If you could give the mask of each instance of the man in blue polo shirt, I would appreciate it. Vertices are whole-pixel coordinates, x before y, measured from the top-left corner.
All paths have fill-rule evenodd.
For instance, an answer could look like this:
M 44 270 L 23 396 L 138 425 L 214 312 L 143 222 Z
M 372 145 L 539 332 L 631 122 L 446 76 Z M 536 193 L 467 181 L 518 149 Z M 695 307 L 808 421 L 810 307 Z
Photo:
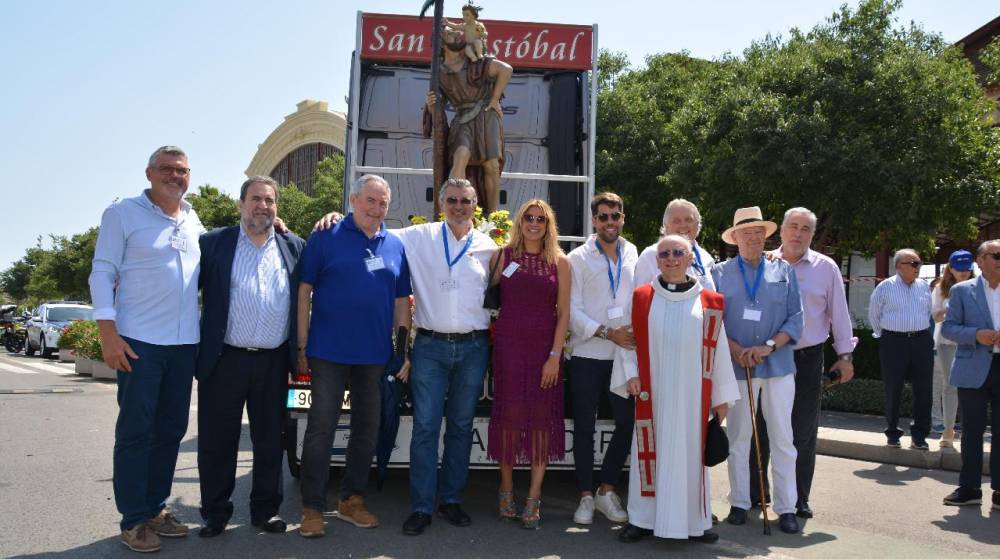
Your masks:
M 383 222 L 390 202 L 391 192 L 387 182 L 377 175 L 364 175 L 352 185 L 350 195 L 351 213 L 331 229 L 313 232 L 301 257 L 301 281 L 298 298 L 298 368 L 300 373 L 312 372 L 312 400 L 303 445 L 301 476 L 303 511 L 300 533 L 305 537 L 318 537 L 324 535 L 323 512 L 326 508 L 326 486 L 329 474 L 329 459 L 346 383 L 351 386 L 351 431 L 337 517 L 363 528 L 376 527 L 379 520 L 365 508 L 363 498 L 376 443 L 380 412 L 379 376 L 393 352 L 392 333 L 401 328 L 399 348 L 405 348 L 411 323 L 408 297 L 411 293 L 409 270 L 401 240 L 385 229 Z M 407 357 L 398 376 L 403 381 L 408 377 L 410 365 Z

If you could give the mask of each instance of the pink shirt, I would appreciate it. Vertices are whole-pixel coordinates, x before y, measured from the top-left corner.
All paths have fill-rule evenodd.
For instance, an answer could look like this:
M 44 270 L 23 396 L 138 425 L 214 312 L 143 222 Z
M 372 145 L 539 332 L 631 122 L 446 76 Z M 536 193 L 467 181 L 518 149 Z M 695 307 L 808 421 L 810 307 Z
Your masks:
M 800 349 L 824 343 L 832 331 L 834 339 L 834 350 L 838 355 L 853 352 L 858 340 L 853 334 L 853 327 L 848 308 L 843 281 L 840 269 L 832 259 L 808 248 L 801 258 L 792 265 L 798 280 L 803 310 L 804 326 L 803 333 L 794 349 Z M 775 252 L 775 256 L 782 257 L 782 250 L 780 246 Z

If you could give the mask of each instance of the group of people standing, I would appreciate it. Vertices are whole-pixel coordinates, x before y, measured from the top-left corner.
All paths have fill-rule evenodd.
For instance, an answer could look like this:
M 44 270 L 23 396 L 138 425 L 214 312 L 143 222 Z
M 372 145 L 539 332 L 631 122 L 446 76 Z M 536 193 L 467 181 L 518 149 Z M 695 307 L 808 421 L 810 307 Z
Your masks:
M 281 432 L 287 376 L 292 370 L 312 375 L 312 394 L 301 464 L 302 537 L 324 536 L 329 457 L 346 385 L 351 389 L 351 434 L 335 517 L 365 529 L 380 523 L 364 502 L 380 416 L 379 377 L 393 355 L 403 364 L 396 378 L 410 385 L 414 409 L 410 454 L 410 514 L 401 527 L 406 535 L 420 535 L 436 514 L 453 526 L 469 526 L 472 518 L 461 508 L 469 467 L 473 419 L 490 355 L 490 314 L 483 306 L 485 290 L 499 285 L 500 307 L 493 336 L 494 399 L 488 437 L 488 455 L 499 462 L 498 516 L 529 528 L 539 528 L 545 466 L 565 454 L 563 383 L 568 382 L 572 405 L 574 460 L 580 499 L 573 521 L 590 525 L 597 511 L 613 522 L 627 522 L 618 539 L 633 543 L 648 535 L 714 543 L 708 473 L 703 456 L 709 417 L 729 425 L 730 524 L 744 524 L 754 500 L 750 486 L 751 392 L 767 424 L 779 526 L 785 533 L 799 531 L 797 517 L 812 517 L 808 499 L 814 466 L 824 343 L 832 332 L 838 357 L 832 368 L 841 383 L 851 379 L 854 344 L 839 267 L 810 248 L 817 217 L 806 208 L 791 208 L 783 217 L 780 249 L 765 253 L 765 240 L 780 229 L 755 207 L 739 209 L 721 238 L 738 249 L 737 257 L 717 264 L 697 243 L 702 220 L 696 205 L 678 198 L 666 206 L 661 239 L 641 253 L 622 236 L 626 213 L 622 199 L 609 191 L 596 195 L 589 206 L 595 234 L 567 255 L 559 248 L 555 213 L 544 200 L 529 200 L 516 212 L 509 242 L 501 248 L 471 223 L 478 199 L 469 181 L 449 178 L 439 191 L 445 220 L 388 231 L 384 223 L 392 195 L 390 184 L 376 175 L 364 175 L 350 185 L 348 215 L 325 215 L 307 242 L 286 231 L 278 217 L 279 189 L 269 177 L 250 177 L 240 189 L 240 225 L 207 232 L 184 199 L 191 171 L 184 151 L 167 145 L 152 153 L 145 172 L 151 188 L 109 206 L 102 218 L 90 283 L 105 361 L 119 371 L 119 409 L 114 452 L 114 486 L 124 544 L 135 551 L 157 551 L 162 537 L 185 536 L 189 529 L 166 508 L 180 441 L 186 430 L 193 376 L 199 379 L 198 452 L 204 538 L 221 535 L 230 519 L 243 407 L 247 409 L 254 455 L 250 523 L 266 532 L 285 533 L 288 524 L 277 514 L 282 501 Z M 976 370 L 958 385 L 963 408 L 996 399 L 996 389 L 977 388 L 963 397 L 963 382 L 995 381 L 997 370 L 982 375 L 982 352 L 963 357 L 963 344 L 1000 344 L 1000 334 L 967 333 L 963 319 L 999 324 L 1000 303 L 969 310 L 957 301 L 980 303 L 997 292 L 992 279 L 985 298 L 964 283 L 953 286 L 942 335 L 958 341 L 955 370 L 963 358 Z M 594 435 L 597 411 L 603 403 L 611 409 L 615 427 L 598 476 L 594 480 Z M 511 475 L 517 465 L 530 465 L 530 485 L 519 503 Z M 627 507 L 617 494 L 626 460 L 630 461 Z M 1000 257 L 981 248 L 980 267 Z

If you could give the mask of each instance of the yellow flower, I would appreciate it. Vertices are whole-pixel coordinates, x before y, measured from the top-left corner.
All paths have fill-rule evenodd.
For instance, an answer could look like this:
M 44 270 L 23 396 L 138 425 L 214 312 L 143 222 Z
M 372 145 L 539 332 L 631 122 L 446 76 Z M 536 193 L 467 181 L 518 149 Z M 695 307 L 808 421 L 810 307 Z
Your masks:
M 428 221 L 427 217 L 420 215 L 414 215 L 410 217 L 410 221 L 412 225 L 416 225 L 423 224 L 427 223 Z

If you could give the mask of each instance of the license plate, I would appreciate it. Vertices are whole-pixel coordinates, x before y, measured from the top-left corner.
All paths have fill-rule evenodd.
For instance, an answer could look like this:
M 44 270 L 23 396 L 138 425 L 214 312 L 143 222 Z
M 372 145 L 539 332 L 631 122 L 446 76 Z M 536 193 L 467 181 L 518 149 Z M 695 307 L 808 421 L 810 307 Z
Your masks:
M 289 409 L 310 409 L 312 399 L 311 390 L 307 389 L 300 389 L 290 388 L 288 391 L 287 405 L 285 406 Z

